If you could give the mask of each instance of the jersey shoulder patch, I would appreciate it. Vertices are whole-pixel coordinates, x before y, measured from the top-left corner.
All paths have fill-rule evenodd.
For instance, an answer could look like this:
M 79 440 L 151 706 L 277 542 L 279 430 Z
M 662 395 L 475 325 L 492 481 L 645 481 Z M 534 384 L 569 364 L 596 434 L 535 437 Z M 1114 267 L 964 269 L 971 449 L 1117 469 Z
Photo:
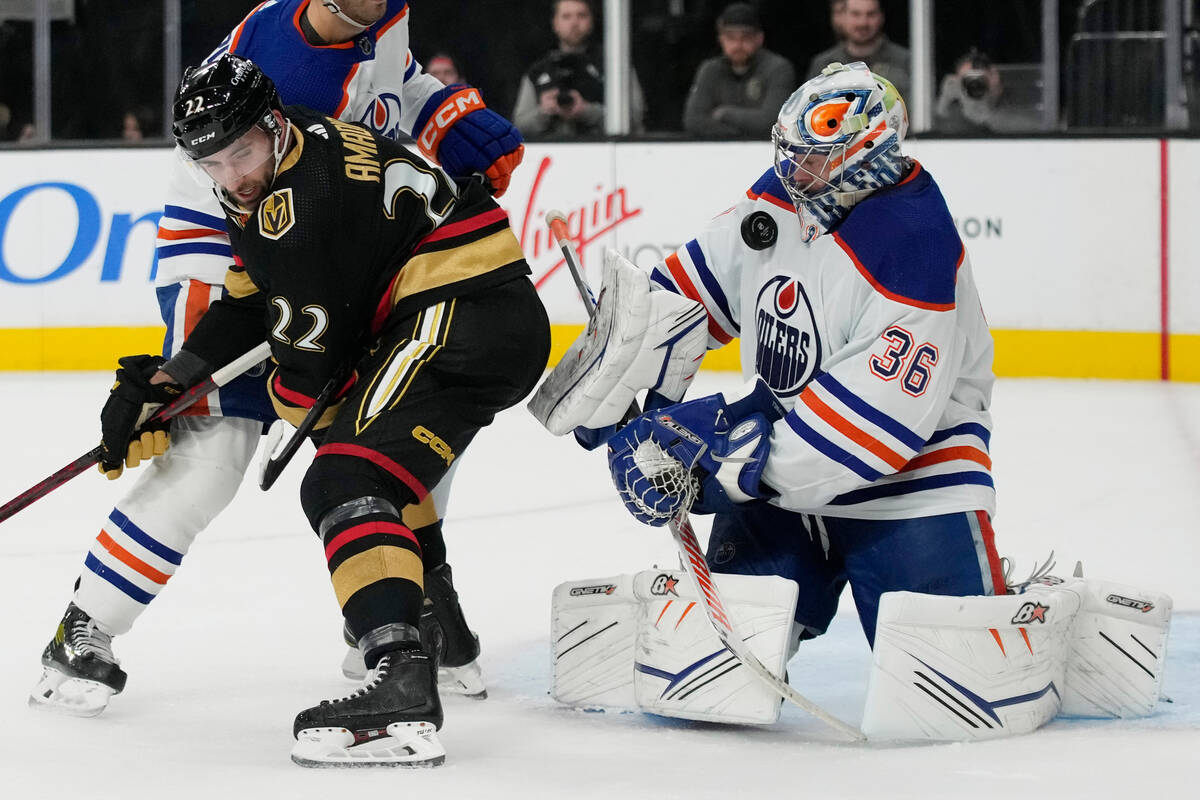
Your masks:
M 932 310 L 954 309 L 957 272 L 966 252 L 941 192 L 929 174 L 918 164 L 912 174 L 901 184 L 878 192 L 860 203 L 834 232 L 833 237 L 866 280 L 879 292 L 897 302 Z
M 773 168 L 768 168 L 746 193 L 751 200 L 762 200 L 784 209 L 790 212 L 794 212 L 794 207 L 789 196 L 775 172 Z

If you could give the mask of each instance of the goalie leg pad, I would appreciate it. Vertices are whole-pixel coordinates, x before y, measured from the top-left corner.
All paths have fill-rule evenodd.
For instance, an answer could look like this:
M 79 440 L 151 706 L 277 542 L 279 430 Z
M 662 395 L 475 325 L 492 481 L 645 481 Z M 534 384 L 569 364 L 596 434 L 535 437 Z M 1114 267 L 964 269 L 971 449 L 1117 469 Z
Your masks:
M 734 724 L 770 724 L 778 718 L 780 699 L 725 649 L 712 629 L 686 571 L 657 569 L 596 580 L 569 582 L 556 588 L 553 598 L 553 695 L 557 701 L 577 707 L 635 710 L 667 716 Z M 792 640 L 793 619 L 798 588 L 795 582 L 774 576 L 717 575 L 716 580 L 736 629 L 756 656 L 775 674 L 782 676 Z
M 953 597 L 889 591 L 881 596 L 862 731 L 871 739 L 956 741 L 993 738 L 1030 732 L 1054 717 L 1060 708 L 1066 675 L 1071 628 L 1080 605 L 1078 594 L 1055 587 L 1037 587 L 1022 595 Z
M 633 591 L 633 575 L 626 574 L 599 579 L 567 582 L 556 587 L 552 596 L 552 696 L 559 702 L 576 707 L 594 709 L 634 710 L 638 707 L 633 688 L 633 669 L 639 602 Z
M 532 414 L 552 433 L 560 436 L 580 426 L 595 429 L 619 423 L 639 390 L 652 390 L 673 402 L 681 399 L 707 348 L 707 315 L 700 303 L 666 291 L 652 291 L 649 276 L 610 248 L 606 253 L 603 280 L 597 310 L 588 326 L 536 391 L 528 406 Z
M 748 670 L 722 644 L 711 627 L 694 586 L 686 572 L 652 570 L 637 574 L 634 591 L 641 601 L 634 669 L 634 689 L 641 710 L 667 716 L 723 723 L 748 724 L 772 724 L 779 718 L 781 701 L 779 695 Z M 751 651 L 778 678 L 783 676 L 789 649 L 798 588 L 796 582 L 775 576 L 715 575 L 716 583 L 735 629 Z
M 1126 585 L 1090 579 L 1065 583 L 1064 587 L 1077 592 L 1081 598 L 1081 607 L 1072 630 L 1062 714 L 1072 716 L 1116 718 L 1142 717 L 1152 714 L 1161 694 L 1172 600 L 1163 592 L 1150 592 Z

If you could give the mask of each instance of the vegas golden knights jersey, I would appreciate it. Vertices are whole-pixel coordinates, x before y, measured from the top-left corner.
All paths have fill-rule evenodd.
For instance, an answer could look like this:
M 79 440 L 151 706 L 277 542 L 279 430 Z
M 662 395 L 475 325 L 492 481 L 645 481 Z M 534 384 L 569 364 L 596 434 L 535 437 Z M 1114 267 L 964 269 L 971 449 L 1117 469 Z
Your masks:
M 239 215 L 226 208 L 235 262 L 225 278 L 226 297 L 213 304 L 182 347 L 215 367 L 227 363 L 267 337 L 279 366 L 270 387 L 277 405 L 310 406 L 328 379 L 391 324 L 442 300 L 479 292 L 530 273 L 505 213 L 476 181 L 458 183 L 401 144 L 380 137 L 362 127 L 290 106 L 287 111 L 295 144 L 282 161 L 270 192 L 253 212 Z

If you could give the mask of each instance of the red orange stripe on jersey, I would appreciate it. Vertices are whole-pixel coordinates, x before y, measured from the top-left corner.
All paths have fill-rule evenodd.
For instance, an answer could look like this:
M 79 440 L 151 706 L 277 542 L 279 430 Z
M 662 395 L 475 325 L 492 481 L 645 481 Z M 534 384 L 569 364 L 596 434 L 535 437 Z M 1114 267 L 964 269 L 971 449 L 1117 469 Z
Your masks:
M 932 303 L 911 298 L 892 292 L 879 283 L 870 272 L 862 263 L 852 249 L 845 241 L 839 233 L 835 231 L 832 235 L 834 240 L 852 262 L 862 277 L 880 294 L 896 302 L 906 305 L 933 311 L 949 311 L 955 308 L 955 303 Z M 965 252 L 964 248 L 960 253 L 956 268 L 961 265 Z
M 772 204 L 794 213 L 795 208 L 792 204 L 766 192 L 756 194 L 752 190 L 748 189 L 746 193 L 748 198 L 752 200 L 764 200 Z
M 342 86 L 342 98 L 339 103 L 332 116 L 335 118 L 340 119 L 349 103 L 349 87 L 357 73 L 360 63 L 356 63 L 350 69 Z
M 867 450 L 896 470 L 901 470 L 907 462 L 905 458 L 866 432 L 861 430 L 819 398 L 811 389 L 807 389 L 800 394 L 800 400 L 821 419 L 859 446 Z
M 207 237 L 212 236 L 225 236 L 226 232 L 210 228 L 196 228 L 175 230 L 166 228 L 160 226 L 156 234 L 158 239 L 167 240 L 182 240 Z
M 920 455 L 908 462 L 900 471 L 906 472 L 937 464 L 955 460 L 965 460 L 972 461 L 981 465 L 990 471 L 992 466 L 989 455 L 978 448 L 967 446 L 957 446 L 934 451 Z
M 414 253 L 426 244 L 469 233 L 508 218 L 507 212 L 501 208 L 496 208 L 460 221 L 441 225 L 418 243 L 414 249 Z
M 382 37 L 390 28 L 406 16 L 408 12 L 407 2 L 398 13 L 380 27 L 376 34 L 376 41 Z M 407 68 L 412 59 L 411 51 L 407 55 L 405 68 Z
M 676 253 L 672 253 L 665 259 L 665 263 L 676 284 L 685 296 L 699 303 L 707 309 L 708 306 L 685 271 Z M 716 322 L 711 312 L 708 316 L 708 329 L 710 336 L 723 344 L 728 344 L 733 338 L 725 333 Z
M 265 6 L 271 1 L 265 0 L 248 13 L 235 29 L 231 37 L 229 48 L 230 53 L 237 53 L 236 49 L 247 22 Z

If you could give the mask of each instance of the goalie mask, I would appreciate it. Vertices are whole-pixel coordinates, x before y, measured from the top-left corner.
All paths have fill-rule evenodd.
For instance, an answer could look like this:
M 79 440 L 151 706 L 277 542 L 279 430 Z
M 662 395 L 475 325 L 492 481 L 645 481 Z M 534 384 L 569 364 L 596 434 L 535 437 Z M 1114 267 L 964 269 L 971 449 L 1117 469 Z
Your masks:
M 288 126 L 281 124 L 282 104 L 272 81 L 251 61 L 226 52 L 211 63 L 186 71 L 176 93 L 173 108 L 173 136 L 188 163 L 201 168 L 218 188 L 223 200 L 239 210 L 244 210 L 249 196 L 239 192 L 238 186 L 246 177 L 254 174 L 273 158 L 274 166 L 267 177 L 267 185 L 272 181 L 288 145 Z
M 882 186 L 899 182 L 906 166 L 900 149 L 908 121 L 904 102 L 893 85 L 860 62 L 845 65 L 835 62 L 826 67 L 821 74 L 802 85 L 785 103 L 771 132 L 775 151 L 775 172 L 794 203 L 803 228 L 803 238 L 806 243 L 836 226 L 860 200 Z

